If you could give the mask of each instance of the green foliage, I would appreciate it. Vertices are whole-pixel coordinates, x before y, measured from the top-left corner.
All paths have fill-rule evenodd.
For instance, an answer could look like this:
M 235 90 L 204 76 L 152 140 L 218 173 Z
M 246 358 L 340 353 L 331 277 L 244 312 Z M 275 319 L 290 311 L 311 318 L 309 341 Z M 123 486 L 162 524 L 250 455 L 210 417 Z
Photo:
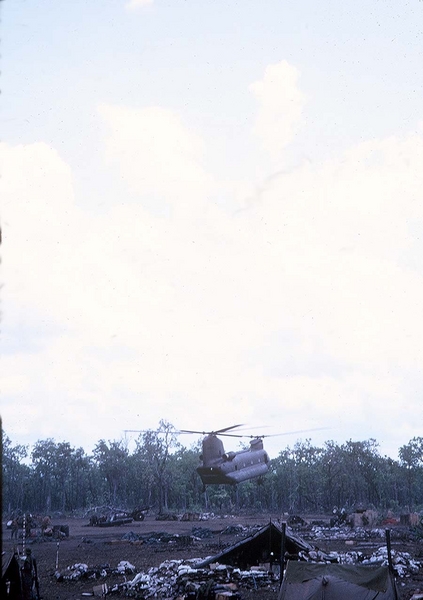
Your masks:
M 381 509 L 414 510 L 423 505 L 423 438 L 414 438 L 399 449 L 399 461 L 380 455 L 377 442 L 372 439 L 365 441 L 348 441 L 343 444 L 327 441 L 322 448 L 313 446 L 309 439 L 286 448 L 270 461 L 270 472 L 261 480 L 247 481 L 235 488 L 228 486 L 209 486 L 205 495 L 196 468 L 199 464 L 200 444 L 188 449 L 179 443 L 172 424 L 161 420 L 158 431 L 150 430 L 142 432 L 136 442 L 135 450 L 131 453 L 123 442 L 99 440 L 90 456 L 81 448 L 74 448 L 67 442 L 56 442 L 52 439 L 38 440 L 29 454 L 27 446 L 16 445 L 2 432 L 3 461 L 2 465 L 3 487 L 3 507 L 9 512 L 14 509 L 41 511 L 70 511 L 95 505 L 110 504 L 124 508 L 151 507 L 160 512 L 167 510 L 184 512 L 205 509 L 226 512 L 236 509 L 294 513 L 332 511 L 335 506 L 350 509 L 356 504 L 373 505 Z
M 401 447 L 399 450 L 400 465 L 403 472 L 404 471 L 405 486 L 407 497 L 407 503 L 411 506 L 422 501 L 419 493 L 423 486 L 423 437 L 415 437 L 410 440 L 408 444 Z
M 126 481 L 126 477 L 122 477 L 126 472 L 129 454 L 127 449 L 121 441 L 111 441 L 107 444 L 104 440 L 100 440 L 94 449 L 93 454 L 93 459 L 99 470 L 100 475 L 107 484 L 107 493 L 106 498 L 107 502 L 116 505 L 117 501 L 125 499 L 127 490 Z
M 13 446 L 11 440 L 7 437 L 2 428 L 2 478 L 3 500 L 3 506 L 5 510 L 9 510 L 13 507 L 18 506 L 22 506 L 25 502 L 25 494 L 26 488 L 25 484 L 29 476 L 30 468 L 22 462 L 28 456 L 28 447 L 21 445 Z

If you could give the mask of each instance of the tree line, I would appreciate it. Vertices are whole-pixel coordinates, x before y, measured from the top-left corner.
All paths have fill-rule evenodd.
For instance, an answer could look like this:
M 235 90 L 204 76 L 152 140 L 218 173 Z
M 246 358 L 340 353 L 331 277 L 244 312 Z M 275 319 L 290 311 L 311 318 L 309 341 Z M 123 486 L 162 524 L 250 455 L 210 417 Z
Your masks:
M 209 486 L 205 493 L 196 469 L 199 464 L 200 444 L 187 448 L 180 443 L 171 424 L 161 420 L 158 431 L 149 430 L 139 434 L 131 452 L 124 440 L 99 440 L 90 455 L 66 442 L 57 442 L 51 438 L 37 441 L 32 448 L 22 445 L 14 445 L 2 428 L 2 490 L 3 510 L 8 513 L 17 510 L 47 513 L 79 511 L 102 505 L 126 508 L 148 507 L 159 512 L 243 509 L 287 513 L 328 512 L 335 507 L 351 509 L 358 504 L 389 510 L 419 510 L 423 505 L 423 437 L 416 437 L 399 449 L 397 460 L 381 455 L 376 440 L 348 441 L 342 444 L 328 441 L 321 447 L 313 446 L 310 440 L 297 442 L 293 447 L 286 447 L 270 463 L 270 472 L 260 481 L 252 480 L 236 486 Z

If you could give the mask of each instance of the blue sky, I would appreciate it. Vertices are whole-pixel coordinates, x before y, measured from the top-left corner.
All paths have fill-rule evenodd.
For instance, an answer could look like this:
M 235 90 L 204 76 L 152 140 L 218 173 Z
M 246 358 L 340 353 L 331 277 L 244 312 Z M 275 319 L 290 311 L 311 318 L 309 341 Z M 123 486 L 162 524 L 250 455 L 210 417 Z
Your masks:
M 421 303 L 423 299 L 422 228 L 423 151 L 422 2 L 307 2 L 115 0 L 37 3 L 19 0 L 1 3 L 2 24 L 0 185 L 4 242 L 2 256 L 2 415 L 5 431 L 15 442 L 31 444 L 48 436 L 90 449 L 99 438 L 119 439 L 124 429 L 155 427 L 161 417 L 184 429 L 215 429 L 235 423 L 269 426 L 276 432 L 328 427 L 305 435 L 315 443 L 377 438 L 383 452 L 395 456 L 399 447 L 421 433 Z M 298 438 L 291 436 L 269 443 L 271 454 Z

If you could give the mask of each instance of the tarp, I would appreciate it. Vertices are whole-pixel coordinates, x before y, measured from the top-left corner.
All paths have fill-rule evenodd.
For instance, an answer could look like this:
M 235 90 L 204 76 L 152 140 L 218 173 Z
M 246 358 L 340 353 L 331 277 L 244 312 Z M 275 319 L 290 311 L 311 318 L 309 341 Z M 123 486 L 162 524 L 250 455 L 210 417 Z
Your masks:
M 215 562 L 247 568 L 263 562 L 271 562 L 278 563 L 280 559 L 282 532 L 281 528 L 271 521 L 269 524 L 261 528 L 253 535 L 247 537 L 214 556 L 197 563 L 196 567 L 201 568 Z M 285 537 L 285 550 L 291 555 L 295 555 L 302 551 L 309 552 L 314 548 L 298 536 L 287 526 Z
M 11 600 L 21 600 L 21 588 L 20 569 L 19 558 L 17 554 L 6 555 L 5 552 L 2 556 L 2 575 L 0 587 L 0 598 L 7 598 Z
M 391 575 L 388 567 L 369 565 L 312 564 L 308 563 L 289 561 L 285 573 L 278 599 L 280 600 L 397 600 L 397 593 L 394 580 Z

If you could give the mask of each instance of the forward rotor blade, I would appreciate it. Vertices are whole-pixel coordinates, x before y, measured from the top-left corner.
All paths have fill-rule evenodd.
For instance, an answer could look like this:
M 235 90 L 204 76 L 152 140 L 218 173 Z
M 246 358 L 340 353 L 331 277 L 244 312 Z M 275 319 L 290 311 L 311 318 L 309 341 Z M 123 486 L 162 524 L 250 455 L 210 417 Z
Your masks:
M 183 430 L 179 430 L 180 433 L 196 434 L 207 435 L 230 435 L 223 433 L 242 426 L 244 426 L 242 424 L 238 424 L 236 425 L 235 425 L 218 430 L 214 431 L 205 431 Z
M 196 434 L 205 434 L 205 432 L 196 431 L 192 430 L 179 430 L 179 433 Z
M 240 427 L 244 426 L 244 424 L 239 424 L 235 425 L 221 429 L 213 433 L 220 434 L 221 434 L 230 430 Z

